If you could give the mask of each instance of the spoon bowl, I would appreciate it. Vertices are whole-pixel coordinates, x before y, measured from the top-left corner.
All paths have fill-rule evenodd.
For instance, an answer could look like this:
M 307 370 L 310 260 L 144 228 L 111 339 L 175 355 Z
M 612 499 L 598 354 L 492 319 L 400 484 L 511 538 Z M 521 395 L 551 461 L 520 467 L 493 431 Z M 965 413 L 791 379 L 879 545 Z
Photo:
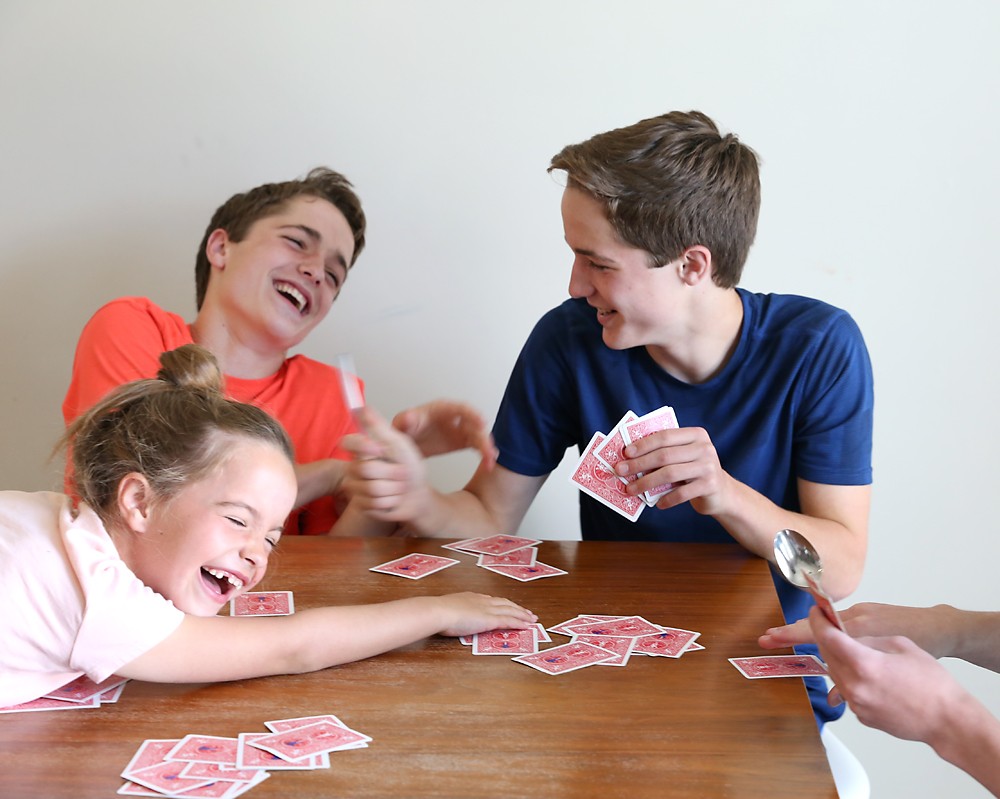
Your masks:
M 821 578 L 823 569 L 820 557 L 805 536 L 793 530 L 785 529 L 779 531 L 774 537 L 773 548 L 776 563 L 786 581 L 795 586 L 809 591 L 828 620 L 844 632 L 844 626 L 837 613 L 829 596 L 822 587 Z

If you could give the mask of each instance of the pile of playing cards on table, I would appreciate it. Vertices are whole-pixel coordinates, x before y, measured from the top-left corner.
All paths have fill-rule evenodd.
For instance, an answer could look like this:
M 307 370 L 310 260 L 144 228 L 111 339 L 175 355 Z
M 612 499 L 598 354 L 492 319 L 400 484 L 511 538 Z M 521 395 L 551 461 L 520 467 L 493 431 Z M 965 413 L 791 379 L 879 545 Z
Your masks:
M 552 675 L 561 674 L 589 666 L 626 666 L 632 655 L 678 658 L 687 652 L 705 648 L 695 641 L 701 633 L 651 623 L 640 616 L 616 616 L 587 614 L 578 616 L 546 629 L 539 625 L 523 630 L 495 630 L 461 638 L 462 643 L 471 646 L 474 655 L 505 655 L 518 662 Z M 551 642 L 547 632 L 570 636 L 570 643 L 539 650 L 538 642 Z
M 269 777 L 269 772 L 281 770 L 313 770 L 330 768 L 330 752 L 367 747 L 370 737 L 348 727 L 333 714 L 264 722 L 270 732 L 240 733 L 237 738 L 202 735 L 188 735 L 181 739 L 152 739 L 144 741 L 120 775 L 127 781 L 118 791 L 120 795 L 166 797 L 211 797 L 215 799 L 231 799 L 244 793 Z
M 128 680 L 114 675 L 100 683 L 96 683 L 85 675 L 40 698 L 16 705 L 0 708 L 0 713 L 52 711 L 94 708 L 118 701 Z
M 623 477 L 615 473 L 614 468 L 623 458 L 623 448 L 636 441 L 658 431 L 679 427 L 672 407 L 665 406 L 640 417 L 629 410 L 610 433 L 595 432 L 571 476 L 570 481 L 587 494 L 631 521 L 635 521 L 646 507 L 655 505 L 658 500 L 672 489 L 673 485 L 668 483 L 634 496 L 625 492 L 625 486 L 641 477 L 641 473 Z
M 446 549 L 479 556 L 476 565 L 519 581 L 526 582 L 548 577 L 568 574 L 563 570 L 537 561 L 539 540 L 507 535 L 496 535 L 484 538 L 472 538 L 441 546 Z M 453 558 L 419 553 L 413 553 L 370 568 L 371 571 L 413 579 L 419 579 L 462 562 Z

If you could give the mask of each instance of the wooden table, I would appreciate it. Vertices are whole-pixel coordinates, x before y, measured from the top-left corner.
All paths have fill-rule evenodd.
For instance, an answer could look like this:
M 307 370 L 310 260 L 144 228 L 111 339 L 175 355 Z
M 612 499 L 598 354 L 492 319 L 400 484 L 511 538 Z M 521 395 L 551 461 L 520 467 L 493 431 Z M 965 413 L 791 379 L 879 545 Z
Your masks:
M 434 638 L 364 661 L 309 674 L 212 685 L 163 685 L 129 682 L 119 703 L 92 710 L 0 715 L 0 797 L 112 797 L 123 782 L 118 775 L 144 738 L 178 738 L 190 733 L 236 737 L 238 732 L 263 731 L 266 720 L 331 712 L 374 739 L 367 749 L 332 753 L 330 770 L 276 773 L 245 795 L 252 797 L 657 797 L 837 797 L 833 781 L 801 679 L 744 680 L 726 658 L 762 654 L 755 641 L 760 632 L 782 620 L 767 564 L 733 545 L 545 541 L 538 558 L 570 573 L 524 584 L 475 566 L 473 557 L 440 549 L 441 540 L 285 538 L 263 588 L 293 590 L 296 607 L 383 601 L 408 596 L 472 590 L 508 597 L 536 612 L 547 627 L 579 614 L 639 614 L 656 623 L 699 631 L 705 648 L 677 659 L 634 656 L 625 668 L 594 667 L 551 677 L 501 656 L 477 657 L 455 639 Z M 416 581 L 370 572 L 367 568 L 410 552 L 453 555 L 463 563 Z M 225 659 L 225 650 L 203 654 Z

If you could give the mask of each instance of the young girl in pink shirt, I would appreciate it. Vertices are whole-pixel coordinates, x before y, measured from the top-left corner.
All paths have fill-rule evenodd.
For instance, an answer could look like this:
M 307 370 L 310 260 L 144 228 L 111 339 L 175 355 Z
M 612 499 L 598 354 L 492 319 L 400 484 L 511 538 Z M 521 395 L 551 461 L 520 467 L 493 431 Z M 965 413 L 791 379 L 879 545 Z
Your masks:
M 112 675 L 158 682 L 212 682 L 315 670 L 371 656 L 434 634 L 458 636 L 499 628 L 526 628 L 536 617 L 509 600 L 472 593 L 413 598 L 372 605 L 306 609 L 284 617 L 232 618 L 215 615 L 230 599 L 252 590 L 261 580 L 297 493 L 291 446 L 281 425 L 256 407 L 223 398 L 220 373 L 211 354 L 195 344 L 162 354 L 159 376 L 124 385 L 71 424 L 62 443 L 71 445 L 78 507 L 64 494 L 0 492 L 0 642 L 0 708 L 40 697 L 84 674 L 99 682 Z

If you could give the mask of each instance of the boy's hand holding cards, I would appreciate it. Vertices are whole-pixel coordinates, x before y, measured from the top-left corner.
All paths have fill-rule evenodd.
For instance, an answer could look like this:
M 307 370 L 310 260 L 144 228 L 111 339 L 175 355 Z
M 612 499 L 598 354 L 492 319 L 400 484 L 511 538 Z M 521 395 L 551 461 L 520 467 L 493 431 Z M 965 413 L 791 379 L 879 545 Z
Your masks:
M 636 520 L 647 505 L 652 506 L 674 487 L 670 484 L 665 484 L 636 496 L 629 495 L 624 489 L 627 485 L 643 475 L 639 474 L 623 477 L 616 474 L 614 468 L 623 458 L 624 447 L 638 440 L 661 430 L 679 427 L 672 407 L 664 406 L 641 417 L 631 411 L 627 412 L 608 435 L 596 432 L 587 446 L 570 479 L 580 490 L 632 521 Z

